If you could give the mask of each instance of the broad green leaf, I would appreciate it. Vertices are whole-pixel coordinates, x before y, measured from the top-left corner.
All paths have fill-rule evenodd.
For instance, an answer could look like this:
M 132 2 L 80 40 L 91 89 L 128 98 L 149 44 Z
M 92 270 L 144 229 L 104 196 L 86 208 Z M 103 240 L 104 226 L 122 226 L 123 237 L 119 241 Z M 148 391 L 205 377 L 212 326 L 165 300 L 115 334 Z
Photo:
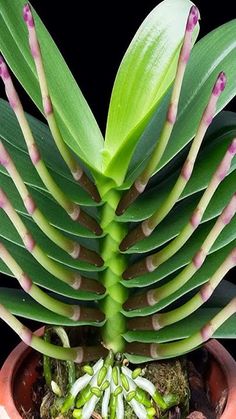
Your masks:
M 208 129 L 205 138 L 205 143 L 210 143 L 212 139 L 213 140 L 219 136 L 224 134 L 228 132 L 230 132 L 231 129 L 234 130 L 236 125 L 236 116 L 235 112 L 224 110 L 217 115 L 216 115 Z
M 94 234 L 79 224 L 74 222 L 60 206 L 54 201 L 51 198 L 48 194 L 32 187 L 28 186 L 28 190 L 33 197 L 38 207 L 52 225 L 63 231 L 71 234 L 73 239 L 75 239 L 75 235 L 81 242 L 93 244 L 94 240 L 85 241 L 81 238 L 97 238 Z M 1 165 L 0 168 L 0 183 L 1 187 L 7 194 L 9 198 L 17 212 L 25 216 L 29 217 L 29 216 L 24 206 L 18 191 L 17 190 L 10 177 L 1 172 Z
M 200 151 L 199 156 L 196 161 L 193 173 L 179 200 L 182 200 L 187 197 L 205 189 L 209 183 L 210 179 L 224 155 L 228 145 L 236 135 L 236 115 L 229 112 L 224 112 L 223 114 L 218 116 L 213 124 L 212 128 L 206 136 L 204 147 Z M 121 216 L 116 219 L 123 222 L 132 221 L 140 221 L 145 219 L 152 215 L 160 206 L 171 190 L 174 185 L 176 180 L 179 175 L 181 168 L 177 168 L 179 169 L 174 171 L 169 170 L 165 175 L 164 179 L 162 182 L 145 193 Z M 236 168 L 236 159 L 234 158 L 231 165 L 230 172 L 234 171 Z
M 74 290 L 74 289 L 49 273 L 40 265 L 37 262 L 25 249 L 12 243 L 5 239 L 1 237 L 1 242 L 22 268 L 24 272 L 26 272 L 30 276 L 34 283 L 55 293 L 78 300 L 98 300 L 104 297 L 100 296 L 91 292 L 79 291 Z M 7 274 L 7 275 L 12 276 L 11 272 L 9 270 L 0 258 L 0 272 Z M 84 276 L 96 278 L 96 273 L 91 274 L 86 272 Z M 12 283 L 13 279 L 9 277 L 9 283 Z M 82 270 L 80 274 L 83 274 Z M 16 285 L 16 281 L 14 278 L 15 283 Z
M 194 295 L 197 291 L 195 289 L 198 288 L 210 279 L 211 277 L 221 265 L 229 254 L 234 249 L 236 244 L 236 240 L 234 240 L 226 246 L 210 255 L 206 259 L 203 265 L 193 276 L 187 283 L 175 292 L 168 297 L 165 298 L 158 303 L 152 306 L 145 307 L 140 309 L 129 311 L 123 311 L 126 317 L 147 316 L 155 313 L 161 310 L 166 309 L 163 311 L 169 311 L 170 309 L 168 306 L 170 305 L 187 294 L 192 292 L 194 290 Z M 167 283 L 176 276 L 175 275 L 171 275 L 165 278 L 165 283 Z M 224 293 L 224 303 L 226 300 L 226 294 L 229 298 L 229 293 Z M 221 289 L 220 284 L 216 291 L 219 296 L 218 288 Z M 231 289 L 230 298 L 234 298 L 233 297 Z M 215 306 L 212 301 L 211 307 Z M 216 301 L 218 303 L 219 301 L 219 297 Z M 188 299 L 188 295 L 186 298 Z M 235 294 L 236 297 L 236 291 Z
M 73 201 L 88 206 L 86 205 L 92 206 L 97 205 L 72 177 L 72 176 L 61 157 L 55 145 L 48 128 L 46 125 L 37 119 L 27 114 L 27 118 L 33 133 L 35 140 L 38 145 L 44 161 L 54 179 Z M 32 164 L 28 154 L 28 150 L 22 133 L 15 115 L 6 101 L 0 99 L 0 138 L 5 141 L 7 148 L 19 170 L 21 175 L 26 182 L 31 185 L 46 191 L 46 189 Z
M 13 146 L 8 143 L 0 136 L 0 140 L 4 143 L 4 145 L 9 152 L 24 182 L 29 185 L 42 191 L 42 192 L 46 192 L 49 197 L 51 196 L 50 192 L 47 193 L 47 189 L 41 180 L 30 160 L 29 156 L 25 153 Z M 86 205 L 91 203 L 87 198 L 86 194 L 82 192 L 80 196 L 81 187 L 80 189 L 77 184 L 68 180 L 63 176 L 57 174 L 50 169 L 49 168 L 49 172 L 61 190 L 65 192 L 68 197 L 72 201 L 83 205 L 86 201 Z M 0 171 L 5 174 L 8 175 L 7 171 L 2 167 L 0 167 Z M 82 202 L 80 202 L 82 196 Z
M 74 259 L 44 235 L 44 234 L 30 218 L 25 218 L 21 220 L 23 221 L 27 229 L 32 235 L 35 241 L 41 248 L 47 256 L 58 262 L 63 265 L 76 269 L 80 269 L 84 271 L 89 271 L 93 272 L 102 270 L 103 269 L 90 264 L 80 260 Z M 0 236 L 22 247 L 25 247 L 17 231 L 3 210 L 0 210 L 0 221 L 1 223 Z
M 181 321 L 177 322 L 158 331 L 130 331 L 124 334 L 125 339 L 129 342 L 136 341 L 150 343 L 163 343 L 177 340 L 186 338 L 193 334 L 197 332 L 210 320 L 219 312 L 221 307 L 216 308 L 203 308 L 198 310 L 190 316 Z M 222 326 L 214 333 L 213 337 L 218 338 L 236 338 L 236 330 L 235 326 L 236 318 L 236 313 Z
M 176 237 L 189 221 L 193 212 L 197 207 L 198 203 L 201 199 L 202 193 L 197 193 L 181 201 L 176 207 L 163 221 L 154 231 L 149 237 L 139 242 L 128 250 L 126 253 L 144 253 L 156 249 L 170 240 Z M 224 208 L 228 203 L 235 192 L 236 178 L 236 170 L 234 170 L 222 183 L 216 191 L 205 212 L 202 219 L 201 224 L 206 222 L 219 216 Z
M 162 168 L 178 153 L 187 145 L 194 136 L 203 111 L 208 100 L 211 89 L 219 72 L 225 71 L 227 78 L 227 84 L 225 90 L 218 101 L 217 113 L 235 96 L 236 92 L 235 76 L 236 54 L 236 19 L 219 27 L 207 35 L 194 46 L 186 72 L 184 80 L 180 99 L 179 110 L 176 123 L 170 141 L 164 154 L 156 170 L 157 173 Z M 167 96 L 157 109 L 150 123 L 145 129 L 141 137 L 133 159 L 130 165 L 125 184 L 121 187 L 129 187 L 134 180 L 143 169 L 149 158 L 160 132 L 165 117 L 168 98 Z M 113 166 L 123 159 L 122 153 L 117 153 L 113 162 Z
M 198 331 L 220 311 L 220 307 L 217 308 L 204 308 L 197 311 L 192 315 L 183 320 L 161 330 L 153 332 L 141 331 L 143 332 L 126 332 L 124 337 L 127 342 L 131 342 L 138 341 L 148 343 L 154 343 L 152 342 L 163 343 L 186 338 Z M 236 320 L 236 314 L 228 319 L 213 335 L 213 338 L 222 339 L 236 339 L 236 330 L 235 326 Z M 152 358 L 148 357 L 133 355 L 125 353 L 125 355 L 129 361 L 135 364 L 154 360 Z
M 124 336 L 127 342 L 137 341 L 149 343 L 156 342 L 163 343 L 180 339 L 185 338 L 196 332 L 227 304 L 236 292 L 236 286 L 226 281 L 222 281 L 222 282 L 217 289 L 211 299 L 212 305 L 208 303 L 202 308 L 198 310 L 192 315 L 181 321 L 180 321 L 157 332 L 148 332 L 144 331 L 140 332 L 130 331 L 126 332 Z M 214 338 L 235 339 L 236 337 L 235 329 L 236 315 L 232 315 L 213 335 Z M 134 363 L 140 363 L 151 360 L 151 358 L 128 354 L 126 354 L 127 358 Z
M 13 113 L 6 101 L 0 100 L 0 112 L 2 120 L 2 124 L 0 124 L 0 138 L 10 154 L 22 178 L 27 185 L 37 204 L 41 210 L 51 223 L 55 226 L 74 235 L 81 237 L 96 237 L 89 230 L 83 227 L 78 223 L 74 223 L 62 208 L 53 200 L 43 184 L 30 160 L 27 148 L 20 129 Z M 28 115 L 28 118 L 38 145 L 39 144 L 42 155 L 52 176 L 61 189 L 66 192 L 69 198 L 74 202 L 88 206 L 94 206 L 94 202 L 88 195 L 73 179 L 61 158 L 53 142 L 47 126 L 36 119 Z M 24 214 L 27 214 L 18 192 L 9 177 L 7 172 L 3 166 L 0 166 L 0 172 L 1 186 L 8 194 L 16 210 Z M 95 216 L 96 210 L 90 210 L 91 215 Z
M 215 307 L 225 307 L 230 300 L 235 297 L 236 297 L 236 284 L 231 282 L 230 282 L 226 279 L 221 282 L 214 292 L 211 298 L 206 302 L 206 306 L 210 308 Z
M 129 280 L 123 280 L 121 281 L 123 285 L 129 288 L 138 287 L 136 288 L 148 286 L 161 280 L 171 274 L 177 271 L 188 264 L 194 255 L 200 248 L 203 242 L 209 233 L 215 223 L 214 219 L 199 226 L 195 232 L 183 247 L 168 260 L 161 265 L 154 271 L 145 275 Z M 211 254 L 222 248 L 231 242 L 236 239 L 236 214 L 230 222 L 223 230 L 215 242 L 210 251 L 209 254 Z
M 0 303 L 4 305 L 12 314 L 25 318 L 37 321 L 42 323 L 65 326 L 83 326 L 88 325 L 92 326 L 101 327 L 102 323 L 91 322 L 87 321 L 74 321 L 62 316 L 52 312 L 39 304 L 35 301 L 23 291 L 10 289 L 2 287 L 0 295 Z
M 183 37 L 189 11 L 193 3 L 188 0 L 165 0 L 156 7 L 146 18 L 133 39 L 121 63 L 113 88 L 108 116 L 104 153 L 104 161 L 105 173 L 120 184 L 124 176 L 135 146 L 141 134 L 151 118 L 160 101 L 172 83 L 175 74 L 178 56 Z M 123 154 L 117 168 L 112 160 L 119 152 Z M 195 32 L 195 39 L 198 32 L 198 25 Z M 112 166 L 108 165 L 112 162 Z
M 57 120 L 65 141 L 83 161 L 93 169 L 97 171 L 101 171 L 102 157 L 101 152 L 103 148 L 103 137 L 89 107 L 58 49 L 37 14 L 34 12 L 37 31 L 42 51 L 49 88 Z M 22 10 L 25 0 L 1 0 L 0 3 L 0 49 L 12 70 L 39 109 L 42 111 L 42 106 L 38 82 L 34 63 L 29 50 L 27 29 L 22 17 Z

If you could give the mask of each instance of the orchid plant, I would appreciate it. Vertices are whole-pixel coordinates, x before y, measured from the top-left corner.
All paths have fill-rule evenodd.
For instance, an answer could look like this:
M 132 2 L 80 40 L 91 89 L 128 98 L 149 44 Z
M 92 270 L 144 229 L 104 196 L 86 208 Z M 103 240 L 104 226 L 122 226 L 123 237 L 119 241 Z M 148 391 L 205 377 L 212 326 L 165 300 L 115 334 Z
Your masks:
M 17 279 L 22 289 L 0 288 L 0 316 L 20 337 L 25 343 L 43 354 L 46 381 L 61 400 L 60 415 L 71 413 L 76 418 L 90 418 L 100 399 L 102 418 L 121 418 L 125 416 L 124 401 L 129 404 L 138 418 L 151 418 L 177 404 L 178 400 L 174 394 L 160 394 L 152 382 L 143 377 L 142 367 L 134 368 L 134 364 L 175 357 L 193 350 L 212 337 L 235 337 L 236 297 L 231 290 L 226 292 L 223 277 L 236 263 L 236 197 L 235 190 L 236 158 L 236 115 L 225 111 L 213 118 L 236 94 L 236 22 L 232 21 L 218 28 L 202 39 L 193 47 L 199 31 L 199 10 L 188 0 L 165 0 L 154 9 L 139 28 L 122 61 L 113 88 L 104 139 L 89 107 L 53 41 L 34 10 L 21 0 L 0 0 L 0 47 L 4 57 L 0 61 L 0 73 L 9 101 L 0 100 L 0 201 L 1 213 L 0 271 Z M 66 326 L 77 328 L 88 326 L 97 330 L 100 337 L 94 345 L 71 347 L 65 330 Z M 45 117 L 48 126 L 25 113 L 15 87 L 8 65 Z M 49 357 L 67 361 L 70 378 L 64 399 L 58 384 L 52 379 Z M 47 331 L 43 340 L 17 320 L 16 315 L 52 325 L 62 345 L 51 342 Z M 75 363 L 83 364 L 83 374 L 76 380 L 74 372 Z

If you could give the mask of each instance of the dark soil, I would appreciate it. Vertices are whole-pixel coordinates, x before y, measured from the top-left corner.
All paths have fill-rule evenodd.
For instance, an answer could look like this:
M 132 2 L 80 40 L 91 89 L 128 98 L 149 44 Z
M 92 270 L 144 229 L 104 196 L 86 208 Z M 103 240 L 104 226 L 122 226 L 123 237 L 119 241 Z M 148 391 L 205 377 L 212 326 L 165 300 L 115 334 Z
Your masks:
M 187 359 L 176 360 L 172 360 L 168 362 L 154 362 L 147 364 L 145 378 L 152 378 L 152 382 L 156 385 L 161 392 L 179 390 L 181 401 L 179 405 L 167 413 L 163 418 L 170 419 L 219 419 L 224 409 L 227 397 L 226 392 L 223 392 L 220 400 L 217 406 L 213 407 L 208 396 L 209 392 L 206 383 L 206 378 L 209 365 L 209 359 L 207 351 L 203 348 L 191 354 Z M 42 375 L 42 366 L 40 362 L 38 368 L 39 378 L 32 390 L 32 398 L 34 405 L 34 410 L 30 412 L 21 412 L 23 419 L 38 419 L 42 418 L 39 412 L 42 399 L 45 398 L 45 384 Z M 48 413 L 50 408 L 54 400 L 53 394 L 47 393 L 45 404 Z M 127 408 L 127 418 L 132 419 L 137 417 Z M 190 390 L 190 394 L 185 382 L 185 373 Z M 95 418 L 102 419 L 98 413 Z M 49 413 L 43 419 L 50 418 Z M 59 416 L 56 419 L 65 419 Z M 66 419 L 71 419 L 71 414 Z

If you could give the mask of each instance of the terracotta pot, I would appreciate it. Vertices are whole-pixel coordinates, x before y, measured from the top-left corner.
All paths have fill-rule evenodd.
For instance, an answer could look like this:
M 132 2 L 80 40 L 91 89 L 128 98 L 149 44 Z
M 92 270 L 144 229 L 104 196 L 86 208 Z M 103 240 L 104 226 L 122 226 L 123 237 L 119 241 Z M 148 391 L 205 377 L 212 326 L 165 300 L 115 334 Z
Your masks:
M 29 410 L 32 406 L 32 402 L 30 388 L 37 378 L 37 374 L 35 370 L 39 357 L 37 353 L 28 348 L 21 342 L 12 352 L 4 363 L 0 373 L 0 419 L 20 419 L 21 417 L 18 410 L 22 405 L 25 411 Z M 221 419 L 231 419 L 236 418 L 236 363 L 234 360 L 221 344 L 215 340 L 211 340 L 206 346 L 211 355 L 212 360 L 208 376 L 208 380 L 211 399 L 214 406 L 218 402 L 223 390 L 227 390 L 228 397 L 225 409 Z M 41 335 L 43 329 L 39 329 L 38 334 Z
M 32 396 L 30 390 L 33 384 L 37 379 L 37 373 L 35 369 L 38 363 L 40 356 L 38 353 L 27 346 L 22 342 L 15 347 L 6 360 L 0 372 L 0 419 L 20 419 L 22 418 L 19 412 L 21 405 L 27 413 L 32 407 Z M 43 327 L 35 332 L 38 336 L 42 336 L 44 332 L 44 328 Z

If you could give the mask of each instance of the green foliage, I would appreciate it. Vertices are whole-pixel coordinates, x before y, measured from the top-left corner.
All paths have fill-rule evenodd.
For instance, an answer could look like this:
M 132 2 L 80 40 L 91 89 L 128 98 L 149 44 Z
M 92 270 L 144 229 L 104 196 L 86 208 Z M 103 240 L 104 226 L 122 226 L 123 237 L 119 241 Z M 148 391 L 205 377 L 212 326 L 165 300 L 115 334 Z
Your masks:
M 27 318 L 33 320 L 37 320 L 38 322 L 63 326 L 78 326 L 89 325 L 97 327 L 102 325 L 102 323 L 91 322 L 87 321 L 83 322 L 79 321 L 74 321 L 59 315 L 43 307 L 35 301 L 34 301 L 29 297 L 22 291 L 14 289 L 10 289 L 2 287 L 0 295 L 0 303 L 5 305 L 11 312 L 21 317 Z
M 227 76 L 227 85 L 218 102 L 217 113 L 234 97 L 236 92 L 235 79 L 235 67 L 236 51 L 235 47 L 236 31 L 236 22 L 233 20 L 214 30 L 197 42 L 193 49 L 188 63 L 180 97 L 179 110 L 175 127 L 163 157 L 156 170 L 157 173 L 164 167 L 188 144 L 195 134 L 200 118 L 205 106 L 213 83 L 218 73 L 223 69 Z M 143 132 L 133 158 L 129 167 L 127 178 L 125 182 L 126 188 L 136 178 L 146 163 L 152 152 L 152 148 L 160 134 L 160 130 L 165 117 L 169 94 L 167 93 L 167 97 L 162 100 L 154 114 L 151 123 L 147 125 Z
M 212 125 L 206 133 L 204 145 L 200 151 L 191 177 L 178 201 L 182 201 L 184 206 L 185 198 L 192 196 L 194 197 L 197 193 L 204 190 L 207 186 L 213 174 L 221 160 L 229 144 L 236 134 L 236 117 L 234 113 L 230 112 L 222 112 L 215 119 Z M 180 168 L 184 161 L 185 151 L 184 155 L 180 153 L 175 161 L 175 166 L 172 168 L 167 165 L 166 170 L 160 171 L 160 178 L 157 178 L 157 185 L 153 184 L 151 188 L 140 197 L 123 215 L 119 217 L 119 221 L 130 222 L 137 222 L 145 219 L 152 215 L 156 208 L 158 208 L 171 190 L 178 176 Z M 234 158 L 229 172 L 235 171 L 236 159 Z M 224 183 L 226 180 L 221 184 L 220 188 L 224 188 Z M 173 227 L 168 222 L 170 230 Z M 207 212 L 210 211 L 208 207 Z M 179 219 L 179 222 L 183 221 Z
M 184 29 L 192 3 L 188 0 L 165 0 L 151 12 L 134 37 L 119 68 L 112 93 L 104 142 L 94 117 L 53 41 L 35 12 L 36 31 L 40 43 L 48 88 L 53 108 L 46 117 L 55 117 L 56 124 L 78 165 L 82 160 L 83 167 L 79 169 L 83 175 L 75 180 L 65 162 L 65 155 L 60 154 L 53 140 L 54 136 L 45 124 L 27 114 L 27 120 L 34 137 L 33 146 L 38 146 L 43 159 L 32 163 L 29 151 L 32 146 L 24 131 L 28 126 L 22 115 L 17 114 L 19 103 L 12 110 L 4 100 L 0 100 L 0 140 L 10 156 L 10 163 L 5 161 L 3 152 L 0 168 L 0 184 L 16 211 L 11 210 L 1 191 L 0 238 L 2 257 L 0 271 L 16 278 L 29 294 L 19 290 L 1 289 L 0 302 L 13 314 L 47 323 L 66 326 L 91 325 L 102 326 L 102 340 L 115 352 L 125 352 L 127 343 L 138 342 L 147 343 L 147 354 L 141 359 L 138 353 L 129 355 L 130 359 L 135 362 L 148 359 L 149 344 L 183 341 L 181 353 L 185 352 L 185 339 L 190 339 L 235 296 L 235 287 L 231 287 L 223 302 L 218 292 L 198 310 L 185 319 L 159 330 L 128 330 L 129 320 L 149 316 L 181 305 L 200 290 L 222 267 L 231 268 L 231 264 L 224 261 L 236 247 L 236 216 L 234 215 L 210 248 L 202 266 L 193 273 L 185 284 L 176 291 L 152 305 L 138 306 L 128 310 L 122 305 L 139 297 L 139 293 L 167 284 L 188 266 L 210 232 L 215 223 L 235 192 L 236 174 L 236 156 L 232 161 L 229 171 L 218 187 L 204 213 L 199 226 L 186 243 L 170 258 L 151 273 L 147 267 L 127 280 L 123 274 L 131 265 L 162 249 L 178 236 L 187 223 L 236 134 L 236 114 L 222 111 L 214 120 L 206 134 L 189 181 L 170 212 L 150 236 L 138 241 L 124 252 L 119 251 L 119 244 L 133 227 L 153 215 L 170 193 L 180 173 L 190 147 L 190 142 L 195 135 L 218 73 L 223 70 L 227 76 L 227 85 L 217 104 L 216 113 L 222 110 L 236 93 L 235 73 L 236 65 L 236 20 L 229 22 L 215 30 L 199 41 L 193 48 L 182 86 L 176 122 L 161 161 L 157 164 L 147 189 L 121 216 L 116 215 L 116 209 L 125 190 L 130 188 L 145 167 L 158 141 L 165 120 L 184 36 Z M 35 64 L 30 52 L 26 27 L 21 17 L 24 0 L 0 0 L 0 48 L 10 67 L 39 109 L 43 111 L 40 89 Z M 86 306 L 84 301 L 105 315 L 105 320 L 86 318 L 72 320 L 71 310 L 66 318 L 41 305 L 30 296 L 30 291 L 21 280 L 25 273 L 39 286 L 55 298 L 73 308 L 81 300 L 81 312 Z M 57 277 L 57 273 L 49 272 L 46 264 L 35 260 L 34 246 L 42 248 L 44 258 L 68 274 L 69 280 L 62 283 Z M 213 331 L 215 337 L 235 337 L 235 316 L 229 311 L 222 326 Z M 27 207 L 29 193 L 48 223 L 44 233 L 36 222 Z M 27 189 L 23 198 L 19 195 L 20 188 L 15 186 L 8 165 L 15 165 Z M 55 185 L 50 194 L 43 175 L 47 169 L 46 181 L 55 182 L 64 195 L 64 208 L 57 198 Z M 81 181 L 88 173 L 100 193 L 101 202 L 95 202 L 88 180 Z M 70 281 L 72 273 L 77 279 L 82 277 L 82 285 L 79 289 Z M 15 227 L 19 221 L 17 213 L 24 224 L 20 235 Z M 25 237 L 31 233 L 35 242 L 27 247 Z M 197 24 L 192 35 L 192 45 L 195 42 L 199 29 Z M 97 222 L 104 229 L 100 235 L 94 226 Z M 49 238 L 50 227 L 54 227 L 55 239 Z M 62 233 L 62 246 L 56 238 L 56 232 Z M 7 250 L 18 265 L 14 265 L 3 248 Z M 96 290 L 98 285 L 104 286 L 104 292 Z M 228 287 L 221 284 L 218 289 L 224 290 Z M 8 94 L 7 82 L 1 74 Z M 81 257 L 80 251 L 86 253 L 86 259 Z M 196 346 L 203 342 L 200 336 Z
M 45 58 L 46 73 L 50 87 L 50 93 L 52 97 L 55 111 L 57 116 L 57 120 L 65 140 L 84 162 L 93 169 L 101 171 L 101 156 L 100 152 L 103 146 L 103 138 L 91 111 L 86 102 L 79 88 L 54 42 L 38 16 L 34 13 L 39 35 L 42 52 Z M 23 0 L 12 0 L 10 3 L 6 0 L 1 0 L 0 7 L 0 23 L 1 29 L 0 44 L 0 48 L 11 68 L 30 96 L 40 110 L 42 111 L 41 97 L 36 72 L 28 44 L 27 30 L 22 17 L 22 11 L 25 1 Z M 96 154 L 97 158 L 95 160 L 91 154 L 91 150 Z M 55 69 L 57 69 L 57 77 L 55 77 Z
M 172 83 L 175 75 L 178 57 L 185 27 L 187 17 L 191 3 L 189 0 L 168 0 L 159 4 L 149 15 L 140 27 L 132 41 L 123 59 L 117 74 L 112 93 L 108 117 L 104 151 L 104 160 L 105 174 L 113 178 L 118 184 L 122 183 L 135 147 L 140 137 L 162 100 Z M 197 27 L 194 36 L 196 40 L 199 27 Z

